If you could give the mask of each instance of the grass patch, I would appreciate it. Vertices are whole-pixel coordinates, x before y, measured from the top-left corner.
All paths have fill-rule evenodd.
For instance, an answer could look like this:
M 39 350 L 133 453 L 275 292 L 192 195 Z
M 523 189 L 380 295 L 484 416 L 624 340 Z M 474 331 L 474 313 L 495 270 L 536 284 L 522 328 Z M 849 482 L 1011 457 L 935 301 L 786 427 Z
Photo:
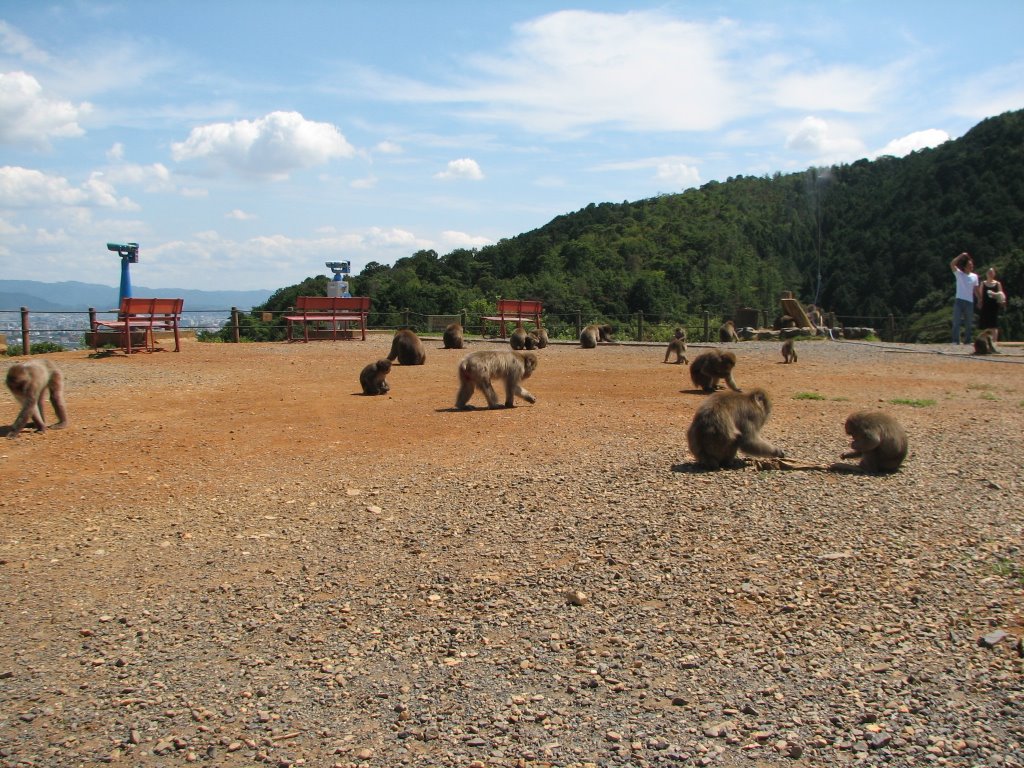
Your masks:
M 922 408 L 934 406 L 937 401 L 930 399 L 921 399 L 899 398 L 888 401 L 892 404 L 901 405 L 905 405 L 916 408 Z
M 996 395 L 990 392 L 984 392 L 978 397 L 981 399 L 991 401 L 997 401 L 1000 399 Z
M 1024 570 L 1012 560 L 1008 557 L 1000 556 L 993 567 L 993 570 L 996 575 L 1014 582 L 1019 586 L 1024 587 Z
M 827 398 L 823 395 L 817 393 L 809 392 L 802 392 L 794 395 L 794 399 L 801 400 L 826 400 Z

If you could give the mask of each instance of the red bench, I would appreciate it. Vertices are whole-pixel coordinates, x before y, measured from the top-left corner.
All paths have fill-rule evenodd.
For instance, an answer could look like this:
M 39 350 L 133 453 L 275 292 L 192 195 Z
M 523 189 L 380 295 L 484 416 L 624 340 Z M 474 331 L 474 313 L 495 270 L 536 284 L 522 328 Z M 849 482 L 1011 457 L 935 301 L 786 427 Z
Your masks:
M 542 302 L 537 300 L 499 299 L 497 303 L 496 314 L 491 316 L 482 316 L 482 335 L 486 328 L 486 322 L 490 321 L 499 323 L 499 334 L 501 338 L 506 338 L 506 324 L 512 322 L 519 326 L 526 322 L 532 322 L 537 328 L 541 327 Z
M 338 339 L 338 324 L 342 323 L 342 338 L 350 337 L 348 330 L 349 323 L 359 323 L 362 340 L 366 340 L 367 318 L 370 307 L 370 297 L 346 297 L 300 296 L 296 299 L 295 313 L 285 315 L 288 342 L 297 341 L 293 334 L 294 325 L 301 322 L 303 333 L 302 340 L 307 343 L 310 339 L 309 325 L 327 322 L 331 323 L 331 333 L 329 337 L 317 333 L 313 338 L 323 338 Z
M 97 349 L 101 340 L 100 328 L 108 328 L 119 332 L 117 337 L 120 345 L 128 355 L 132 353 L 132 331 L 144 331 L 144 341 L 146 352 L 156 351 L 153 330 L 173 331 L 175 343 L 174 352 L 180 351 L 179 325 L 183 306 L 183 298 L 122 298 L 117 320 L 94 320 L 92 330 L 93 350 Z

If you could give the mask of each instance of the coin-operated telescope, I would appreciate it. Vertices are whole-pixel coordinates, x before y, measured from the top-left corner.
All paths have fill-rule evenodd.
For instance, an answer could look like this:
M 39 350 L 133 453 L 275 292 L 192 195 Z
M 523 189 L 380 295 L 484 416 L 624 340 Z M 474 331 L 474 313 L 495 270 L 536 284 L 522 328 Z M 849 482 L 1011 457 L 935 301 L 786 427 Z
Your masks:
M 129 263 L 138 263 L 138 253 L 139 247 L 138 243 L 108 243 L 106 248 L 110 251 L 115 252 L 121 257 L 121 278 L 119 294 L 119 304 L 125 297 L 131 297 L 131 287 L 129 269 Z
M 348 280 L 347 279 L 350 273 L 351 261 L 343 261 L 341 262 L 326 262 L 325 265 L 334 272 L 334 277 L 328 285 L 328 297 L 350 297 Z

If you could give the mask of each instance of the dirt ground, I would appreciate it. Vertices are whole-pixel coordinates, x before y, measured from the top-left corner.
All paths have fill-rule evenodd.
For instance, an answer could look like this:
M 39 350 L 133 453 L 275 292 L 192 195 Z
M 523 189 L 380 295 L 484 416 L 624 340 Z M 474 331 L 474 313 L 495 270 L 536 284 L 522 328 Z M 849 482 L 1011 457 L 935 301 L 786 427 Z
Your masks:
M 963 484 L 1005 511 L 1004 540 L 991 544 L 1018 570 L 1023 473 L 1020 435 L 1024 426 L 1024 353 L 1010 346 L 1000 358 L 972 358 L 965 347 L 798 341 L 799 363 L 784 366 L 777 342 L 736 343 L 738 385 L 765 387 L 775 406 L 764 435 L 799 460 L 831 463 L 847 448 L 842 423 L 852 410 L 881 407 L 897 415 L 911 436 L 911 454 L 896 481 L 823 477 L 806 473 L 698 472 L 690 463 L 684 432 L 703 395 L 693 391 L 685 365 L 662 364 L 663 345 L 614 345 L 586 351 L 571 343 L 542 349 L 537 373 L 525 383 L 538 399 L 510 410 L 455 412 L 456 362 L 465 354 L 428 339 L 426 365 L 392 368 L 389 396 L 359 395 L 358 371 L 387 353 L 391 335 L 373 334 L 368 341 L 208 345 L 185 339 L 182 351 L 93 357 L 87 349 L 50 355 L 66 374 L 70 428 L 0 442 L 0 579 L 5 592 L 0 633 L 0 762 L 4 765 L 73 765 L 120 759 L 132 764 L 161 759 L 228 761 L 230 756 L 281 764 L 332 764 L 311 741 L 287 759 L 230 733 L 230 717 L 209 726 L 226 744 L 215 759 L 182 744 L 160 752 L 160 738 L 187 731 L 186 745 L 201 741 L 202 726 L 159 727 L 160 715 L 129 718 L 141 679 L 173 692 L 175 659 L 99 649 L 94 642 L 119 621 L 122 632 L 161 611 L 201 635 L 202 623 L 190 623 L 189 604 L 259 583 L 271 594 L 283 574 L 317 574 L 324 566 L 316 531 L 337 525 L 337 499 L 355 501 L 349 526 L 385 532 L 394 524 L 388 506 L 432 505 L 451 486 L 462 500 L 497 495 L 513 508 L 546 509 L 561 525 L 546 519 L 522 534 L 537 541 L 572 537 L 572 499 L 547 490 L 589 474 L 596 482 L 629 483 L 633 473 L 655 490 L 710 507 L 718 484 L 747 488 L 756 507 L 824 483 L 841 495 L 876 486 L 883 495 L 903 481 L 901 507 L 939 508 Z M 997 607 L 967 633 L 994 627 L 1021 635 L 1024 584 L 1007 581 Z M 415 754 L 398 759 L 379 733 L 337 765 L 416 763 Z M 372 592 L 384 563 L 363 539 L 344 566 Z M 495 568 L 493 551 L 458 550 L 451 567 L 484 574 Z M 213 710 L 224 689 L 192 682 L 193 697 Z M 479 765 L 528 764 L 540 751 L 529 752 L 479 759 Z M 404 529 L 403 552 L 446 554 Z M 881 494 L 857 509 L 890 512 Z M 17 409 L 9 396 L 0 422 L 12 423 Z M 293 545 L 287 553 L 269 548 L 275 536 Z M 225 640 L 218 656 L 226 666 L 235 658 Z M 194 703 L 153 705 L 166 710 L 203 708 Z M 87 676 L 92 668 L 111 671 L 103 682 Z M 123 683 L 125 670 L 142 669 L 132 684 Z M 725 541 L 718 556 L 729 559 L 731 544 Z M 471 349 L 503 347 L 478 340 Z M 691 359 L 706 345 L 690 345 Z M 576 764 L 566 757 L 548 764 Z

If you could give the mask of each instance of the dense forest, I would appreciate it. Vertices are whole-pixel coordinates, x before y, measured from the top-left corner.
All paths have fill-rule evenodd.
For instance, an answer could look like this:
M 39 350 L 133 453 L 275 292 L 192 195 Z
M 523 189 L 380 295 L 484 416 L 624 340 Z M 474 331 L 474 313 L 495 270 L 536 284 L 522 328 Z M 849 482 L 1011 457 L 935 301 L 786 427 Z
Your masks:
M 372 262 L 350 281 L 353 294 L 373 297 L 372 325 L 386 325 L 421 317 L 467 312 L 471 318 L 493 308 L 496 297 L 541 299 L 549 316 L 621 322 L 641 311 L 650 323 L 685 323 L 707 311 L 714 317 L 729 317 L 740 306 L 778 312 L 778 299 L 783 290 L 835 314 L 846 325 L 880 326 L 891 315 L 903 340 L 938 341 L 947 339 L 955 284 L 948 265 L 964 249 L 974 255 L 978 272 L 995 265 L 1011 299 L 1002 321 L 1005 339 L 1024 336 L 1024 189 L 1024 110 L 984 120 L 959 139 L 900 158 L 887 157 L 768 177 L 738 176 L 679 193 L 632 202 L 591 204 L 576 212 L 559 216 L 544 226 L 480 249 L 458 249 L 444 255 L 421 250 L 388 266 Z M 327 277 L 319 276 L 276 292 L 259 311 L 283 311 L 302 293 L 325 293 Z M 255 309 L 246 331 L 259 336 L 268 333 Z

